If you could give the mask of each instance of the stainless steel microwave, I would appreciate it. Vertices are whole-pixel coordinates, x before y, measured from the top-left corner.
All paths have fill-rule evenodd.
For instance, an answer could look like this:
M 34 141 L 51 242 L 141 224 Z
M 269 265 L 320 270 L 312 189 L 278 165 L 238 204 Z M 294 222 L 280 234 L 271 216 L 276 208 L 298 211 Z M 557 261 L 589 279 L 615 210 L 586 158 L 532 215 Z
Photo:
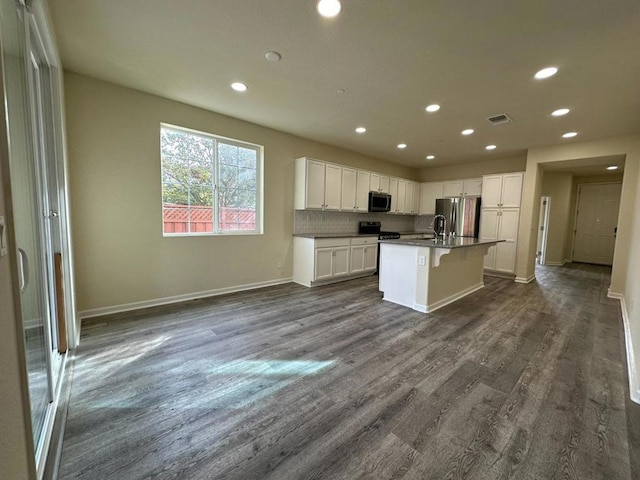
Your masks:
M 389 212 L 391 209 L 391 201 L 392 197 L 390 194 L 373 191 L 369 192 L 368 212 Z

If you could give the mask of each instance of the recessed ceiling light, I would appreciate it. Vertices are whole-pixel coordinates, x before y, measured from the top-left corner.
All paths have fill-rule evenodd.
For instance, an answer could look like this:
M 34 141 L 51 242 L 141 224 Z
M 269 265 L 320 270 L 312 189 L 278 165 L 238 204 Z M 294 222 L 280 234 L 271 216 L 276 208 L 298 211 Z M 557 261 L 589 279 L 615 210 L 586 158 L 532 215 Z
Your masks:
M 272 62 L 276 62 L 282 59 L 281 55 L 278 52 L 274 51 L 269 51 L 265 53 L 265 57 L 268 61 Z
M 474 133 L 474 130 L 472 129 L 466 129 L 461 132 L 463 136 L 464 135 L 470 135 Z
M 319 0 L 317 4 L 317 10 L 320 15 L 324 17 L 331 18 L 336 16 L 340 13 L 341 9 L 341 4 L 339 0 Z
M 564 138 L 570 138 L 574 137 L 578 135 L 577 132 L 568 132 L 564 134 L 561 136 Z
M 611 166 L 606 167 L 607 170 L 616 170 L 620 167 L 613 165 Z
M 404 149 L 408 146 L 406 144 L 402 143 L 401 143 L 397 145 L 397 148 L 400 149 Z
M 239 82 L 235 82 L 231 84 L 231 88 L 236 91 L 241 92 L 245 92 L 248 88 L 246 84 Z
M 553 111 L 551 115 L 556 117 L 565 115 L 569 113 L 571 111 L 567 108 L 563 108 Z
M 438 111 L 440 109 L 440 105 L 434 104 L 430 105 L 425 108 L 426 111 L 431 113 L 434 112 Z
M 540 70 L 535 74 L 535 78 L 538 79 L 545 79 L 550 77 L 556 74 L 558 70 L 556 67 L 547 67 Z
M 488 145 L 484 148 L 487 150 L 493 150 L 497 148 L 496 145 Z
M 367 131 L 365 127 L 358 127 L 354 130 L 358 133 L 361 134 L 366 132 Z
M 427 161 L 428 160 L 432 160 L 435 159 L 435 156 L 433 155 L 430 155 L 426 156 Z

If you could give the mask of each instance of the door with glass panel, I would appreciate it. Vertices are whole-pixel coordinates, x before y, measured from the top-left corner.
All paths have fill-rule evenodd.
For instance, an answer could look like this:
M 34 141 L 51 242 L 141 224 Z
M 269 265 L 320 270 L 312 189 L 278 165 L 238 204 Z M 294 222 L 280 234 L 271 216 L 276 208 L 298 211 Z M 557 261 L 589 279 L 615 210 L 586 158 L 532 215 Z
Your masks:
M 58 189 L 55 182 L 57 166 L 54 141 L 55 137 L 52 105 L 51 74 L 45 52 L 34 25 L 30 29 L 30 20 L 22 5 L 12 0 L 0 0 L 0 38 L 2 42 L 2 76 L 4 80 L 4 97 L 6 138 L 0 134 L 0 141 L 6 142 L 5 151 L 9 152 L 9 172 L 17 257 L 20 294 L 19 310 L 22 318 L 33 436 L 38 470 L 41 471 L 45 451 L 47 434 L 52 425 L 54 392 L 58 386 L 62 364 L 61 357 L 57 350 L 55 288 L 53 265 L 54 244 L 59 243 L 60 226 L 56 224 L 55 206 L 57 202 Z

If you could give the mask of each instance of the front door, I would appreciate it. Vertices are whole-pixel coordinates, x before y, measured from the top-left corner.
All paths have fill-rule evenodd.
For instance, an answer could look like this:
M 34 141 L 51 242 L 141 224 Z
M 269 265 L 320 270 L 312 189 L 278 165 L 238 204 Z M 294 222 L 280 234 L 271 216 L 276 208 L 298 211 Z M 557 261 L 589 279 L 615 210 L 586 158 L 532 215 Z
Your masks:
M 578 213 L 577 211 L 573 256 L 573 261 L 580 262 L 607 265 L 612 265 L 616 233 L 621 190 L 621 184 L 606 184 L 580 185 L 578 193 Z

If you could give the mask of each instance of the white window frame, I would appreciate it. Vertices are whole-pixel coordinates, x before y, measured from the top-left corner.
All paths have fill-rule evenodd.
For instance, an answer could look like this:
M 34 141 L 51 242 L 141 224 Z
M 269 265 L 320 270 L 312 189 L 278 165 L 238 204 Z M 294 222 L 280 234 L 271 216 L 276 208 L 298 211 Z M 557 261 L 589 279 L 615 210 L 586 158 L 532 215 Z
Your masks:
M 263 235 L 264 185 L 263 175 L 264 157 L 264 146 L 245 141 L 162 122 L 159 131 L 160 159 L 161 173 L 160 177 L 161 191 L 161 217 L 163 237 L 186 237 L 209 236 L 232 236 Z M 219 181 L 219 164 L 217 147 L 214 151 L 213 180 L 213 232 L 164 232 L 164 187 L 162 171 L 162 160 L 161 133 L 163 128 L 184 132 L 189 134 L 207 137 L 219 142 L 240 147 L 256 150 L 257 154 L 256 175 L 256 214 L 254 230 L 220 230 L 219 219 L 219 191 L 218 187 Z

